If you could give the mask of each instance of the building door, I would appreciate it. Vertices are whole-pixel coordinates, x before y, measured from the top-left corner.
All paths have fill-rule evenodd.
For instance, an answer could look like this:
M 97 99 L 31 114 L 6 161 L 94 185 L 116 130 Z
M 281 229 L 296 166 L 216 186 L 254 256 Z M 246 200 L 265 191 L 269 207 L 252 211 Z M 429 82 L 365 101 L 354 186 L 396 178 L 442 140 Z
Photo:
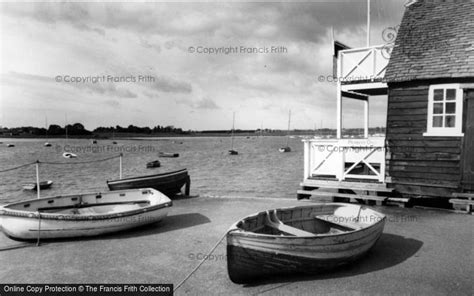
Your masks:
M 463 166 L 462 186 L 464 190 L 469 191 L 474 191 L 474 89 L 465 89 L 466 101 L 466 121 L 464 137 L 463 158 Z

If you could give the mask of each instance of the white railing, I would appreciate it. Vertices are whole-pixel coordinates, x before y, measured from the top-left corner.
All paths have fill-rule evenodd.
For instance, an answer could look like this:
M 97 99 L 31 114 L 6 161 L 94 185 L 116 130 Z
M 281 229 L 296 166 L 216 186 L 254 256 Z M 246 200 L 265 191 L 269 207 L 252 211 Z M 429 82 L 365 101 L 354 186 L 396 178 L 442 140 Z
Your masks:
M 384 78 L 386 68 L 389 61 L 391 47 L 387 45 L 381 45 L 365 48 L 359 48 L 343 50 L 339 51 L 338 61 L 339 61 L 338 77 L 342 83 L 358 81 L 378 81 Z
M 385 178 L 385 138 L 377 137 L 378 138 L 358 139 L 316 139 L 304 140 L 304 179 L 317 178 L 333 178 L 339 181 L 354 179 L 364 179 L 384 182 Z

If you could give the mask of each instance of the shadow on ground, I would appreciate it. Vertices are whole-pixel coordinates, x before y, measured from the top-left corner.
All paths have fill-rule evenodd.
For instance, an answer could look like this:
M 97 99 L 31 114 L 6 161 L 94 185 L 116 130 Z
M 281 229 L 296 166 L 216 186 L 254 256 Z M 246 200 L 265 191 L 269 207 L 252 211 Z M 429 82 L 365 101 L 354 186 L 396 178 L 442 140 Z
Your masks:
M 258 279 L 251 283 L 245 284 L 244 287 L 252 287 L 269 284 L 282 284 L 259 293 L 262 293 L 277 289 L 295 282 L 299 282 L 321 280 L 333 278 L 348 277 L 372 272 L 392 267 L 401 263 L 416 254 L 423 244 L 421 241 L 392 234 L 383 233 L 376 245 L 363 257 L 351 264 L 323 274 L 315 274 L 311 275 L 305 274 L 289 275 L 275 276 L 271 278 L 266 278 Z
M 186 213 L 184 214 L 180 214 L 167 216 L 161 221 L 135 228 L 113 233 L 91 237 L 70 238 L 58 239 L 42 239 L 40 243 L 45 244 L 57 242 L 82 241 L 115 239 L 125 239 L 144 236 L 153 235 L 170 231 L 187 228 L 203 224 L 209 223 L 212 221 L 207 217 L 198 213 Z M 0 249 L 0 250 L 7 250 L 30 246 L 37 242 L 34 240 L 27 241 L 10 238 L 15 241 L 25 242 L 29 242 L 32 244 L 24 244 L 8 246 Z

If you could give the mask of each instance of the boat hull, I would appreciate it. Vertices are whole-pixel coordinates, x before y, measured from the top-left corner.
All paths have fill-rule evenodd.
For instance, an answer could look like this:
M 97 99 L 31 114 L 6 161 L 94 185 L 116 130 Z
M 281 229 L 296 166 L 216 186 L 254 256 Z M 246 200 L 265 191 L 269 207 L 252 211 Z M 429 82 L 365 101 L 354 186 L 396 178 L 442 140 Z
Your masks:
M 147 188 L 152 188 L 157 190 L 161 192 L 169 197 L 172 197 L 176 194 L 180 192 L 182 187 L 186 185 L 185 195 L 189 195 L 190 178 L 186 169 L 183 170 L 160 174 L 136 177 L 132 178 L 128 178 L 119 180 L 107 181 L 107 184 L 110 190 L 122 190 L 126 189 Z
M 319 273 L 346 265 L 360 258 L 373 247 L 382 234 L 385 222 L 385 218 L 382 214 L 377 222 L 370 226 L 362 229 L 337 234 L 317 235 L 305 237 L 278 235 L 269 235 L 247 232 L 232 228 L 227 235 L 227 251 L 228 273 L 231 280 L 236 283 L 245 283 L 269 276 L 302 273 Z
M 96 236 L 133 228 L 161 221 L 168 213 L 172 203 L 167 197 L 153 189 L 153 194 L 160 200 L 156 201 L 152 200 L 153 204 L 145 207 L 132 207 L 124 201 L 122 205 L 119 202 L 107 211 L 103 209 L 108 206 L 96 206 L 100 211 L 93 211 L 90 203 L 88 208 L 83 208 L 85 212 L 77 214 L 72 212 L 78 210 L 73 208 L 67 210 L 51 212 L 25 211 L 11 210 L 8 205 L 0 208 L 0 221 L 3 232 L 9 237 L 19 240 L 54 239 L 61 238 L 83 237 Z M 31 200 L 31 205 L 35 202 L 47 205 L 53 200 L 58 204 L 62 204 L 62 199 L 75 198 L 77 197 L 62 197 L 44 198 L 36 200 Z M 116 194 L 122 197 L 130 191 L 121 191 Z M 148 191 L 151 192 L 151 189 L 141 189 L 142 192 Z M 90 202 L 87 197 L 83 196 L 87 202 Z M 27 201 L 21 204 L 27 204 Z

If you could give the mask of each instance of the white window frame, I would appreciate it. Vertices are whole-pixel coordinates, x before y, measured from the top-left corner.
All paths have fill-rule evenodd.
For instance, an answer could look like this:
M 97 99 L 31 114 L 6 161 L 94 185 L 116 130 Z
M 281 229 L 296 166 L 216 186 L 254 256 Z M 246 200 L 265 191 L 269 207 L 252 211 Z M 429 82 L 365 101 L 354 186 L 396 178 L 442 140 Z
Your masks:
M 445 137 L 448 136 L 457 137 L 461 137 L 465 135 L 462 132 L 463 105 L 463 90 L 460 84 L 438 84 L 436 85 L 430 85 L 429 89 L 428 100 L 427 125 L 427 129 L 423 136 L 441 136 Z M 455 120 L 455 127 L 433 127 L 433 122 L 434 90 L 436 89 L 443 89 L 444 91 L 447 89 L 456 89 L 456 96 L 454 102 L 456 103 Z

